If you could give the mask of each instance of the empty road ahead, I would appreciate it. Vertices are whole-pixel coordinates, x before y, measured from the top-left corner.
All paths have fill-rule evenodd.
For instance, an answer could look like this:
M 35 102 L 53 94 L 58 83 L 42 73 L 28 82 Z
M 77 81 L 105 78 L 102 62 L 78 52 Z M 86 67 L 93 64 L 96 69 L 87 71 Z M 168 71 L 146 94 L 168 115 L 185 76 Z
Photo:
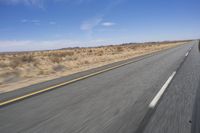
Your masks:
M 198 46 L 196 40 L 187 44 L 163 51 L 130 64 L 97 75 L 59 88 L 51 91 L 47 92 L 7 105 L 0 108 L 0 133 L 132 133 L 136 132 L 153 133 L 189 133 L 193 124 L 199 120 L 194 119 L 198 116 L 197 109 L 194 105 L 198 104 L 195 99 L 199 99 L 196 96 L 198 88 L 200 75 L 200 54 L 198 50 Z M 163 87 L 171 76 L 171 79 L 168 87 L 167 85 L 161 98 L 157 99 L 158 101 L 154 101 L 154 106 L 149 105 Z M 198 130 L 198 126 L 194 126 Z

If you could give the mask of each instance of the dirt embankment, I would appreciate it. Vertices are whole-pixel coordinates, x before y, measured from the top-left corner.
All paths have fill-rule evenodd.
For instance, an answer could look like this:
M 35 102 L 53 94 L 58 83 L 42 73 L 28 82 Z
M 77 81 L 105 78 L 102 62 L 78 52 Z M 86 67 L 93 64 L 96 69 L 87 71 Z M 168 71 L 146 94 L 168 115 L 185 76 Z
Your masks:
M 59 50 L 48 51 L 28 52 L 21 53 L 1 54 L 0 57 L 0 93 L 1 93 L 13 90 L 33 84 L 67 75 L 89 69 L 107 64 L 118 61 L 142 55 L 172 47 L 183 44 L 185 42 L 177 42 L 175 43 L 171 43 L 149 44 L 138 45 L 132 44 L 124 45 L 108 46 L 92 48 L 78 48 Z

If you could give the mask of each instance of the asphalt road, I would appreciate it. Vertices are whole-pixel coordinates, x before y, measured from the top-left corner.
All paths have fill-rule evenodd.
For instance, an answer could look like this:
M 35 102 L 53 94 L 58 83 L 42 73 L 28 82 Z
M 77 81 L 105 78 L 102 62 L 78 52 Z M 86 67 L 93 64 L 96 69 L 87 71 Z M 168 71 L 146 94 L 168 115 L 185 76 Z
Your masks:
M 200 121 L 199 112 L 200 107 L 196 105 L 194 106 L 196 100 L 196 104 L 199 104 L 200 92 L 199 88 L 200 74 L 200 54 L 198 50 L 198 46 L 196 45 L 195 45 L 189 55 L 180 68 L 174 79 L 171 83 L 155 111 L 152 117 L 149 121 L 145 129 L 144 133 L 190 133 L 191 131 L 192 130 L 193 133 L 200 133 L 200 126 L 199 119 Z M 193 128 L 197 128 L 196 129 L 192 129 L 193 124 Z
M 9 105 L 0 108 L 0 132 L 3 133 L 132 133 L 136 132 L 155 133 L 183 133 L 190 132 L 198 112 L 194 105 L 195 105 L 195 99 L 199 81 L 200 63 L 200 57 L 195 40 L 194 42 L 161 52 L 149 57 L 116 69 L 88 78 L 59 88 Z M 149 104 L 174 71 L 177 71 L 176 75 L 155 108 L 154 107 L 149 115 Z M 186 57 L 186 53 L 193 47 L 190 53 Z M 194 119 L 191 118 L 193 113 Z M 188 121 L 192 120 L 192 124 Z

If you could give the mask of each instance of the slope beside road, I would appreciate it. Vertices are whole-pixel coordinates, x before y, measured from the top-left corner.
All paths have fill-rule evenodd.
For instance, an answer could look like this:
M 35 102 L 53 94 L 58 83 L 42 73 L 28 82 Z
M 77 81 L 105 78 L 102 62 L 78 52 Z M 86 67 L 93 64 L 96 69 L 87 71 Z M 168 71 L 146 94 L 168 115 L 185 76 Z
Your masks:
M 28 133 L 39 132 L 43 133 L 56 132 L 79 133 L 77 132 L 88 133 L 132 133 L 137 130 L 149 108 L 148 105 L 172 73 L 180 66 L 181 62 L 185 59 L 185 55 L 192 46 L 196 44 L 196 42 L 191 42 L 191 43 L 161 52 L 158 54 L 131 64 L 88 78 L 66 86 L 63 86 L 58 89 L 17 102 L 4 107 L 0 108 L 0 132 L 6 133 L 13 132 Z M 190 53 L 194 53 L 193 49 Z

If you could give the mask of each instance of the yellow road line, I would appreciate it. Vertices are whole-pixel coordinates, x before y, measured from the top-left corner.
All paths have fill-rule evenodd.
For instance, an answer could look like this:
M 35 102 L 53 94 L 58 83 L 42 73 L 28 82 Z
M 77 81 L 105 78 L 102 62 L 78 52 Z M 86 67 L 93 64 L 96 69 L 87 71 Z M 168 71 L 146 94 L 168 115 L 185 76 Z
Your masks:
M 62 83 L 46 88 L 45 88 L 41 90 L 29 93 L 22 96 L 17 97 L 6 101 L 0 101 L 0 107 L 16 102 L 30 97 L 35 95 L 43 93 L 57 88 L 63 86 L 79 81 L 93 76 L 109 71 L 123 66 L 133 63 L 145 58 L 152 56 L 153 55 L 147 55 L 142 58 L 136 59 L 138 60 L 131 61 L 115 66 L 102 70 L 100 70 L 100 71 L 89 74 L 75 79 Z
M 87 78 L 97 75 L 101 73 L 105 73 L 104 72 L 112 70 L 125 65 L 132 63 L 136 61 L 138 60 L 136 60 L 134 61 L 132 61 L 122 64 L 112 67 L 96 72 L 92 73 L 88 75 L 77 78 L 63 83 L 49 87 L 41 90 L 37 91 L 27 94 L 26 94 L 22 96 L 16 97 L 18 98 L 13 98 L 13 99 L 2 102 L 0 102 L 0 107 L 14 102 L 25 99 L 26 98 L 36 95 L 41 93 L 55 89 L 62 86 L 67 85 L 71 83 L 73 83 Z

